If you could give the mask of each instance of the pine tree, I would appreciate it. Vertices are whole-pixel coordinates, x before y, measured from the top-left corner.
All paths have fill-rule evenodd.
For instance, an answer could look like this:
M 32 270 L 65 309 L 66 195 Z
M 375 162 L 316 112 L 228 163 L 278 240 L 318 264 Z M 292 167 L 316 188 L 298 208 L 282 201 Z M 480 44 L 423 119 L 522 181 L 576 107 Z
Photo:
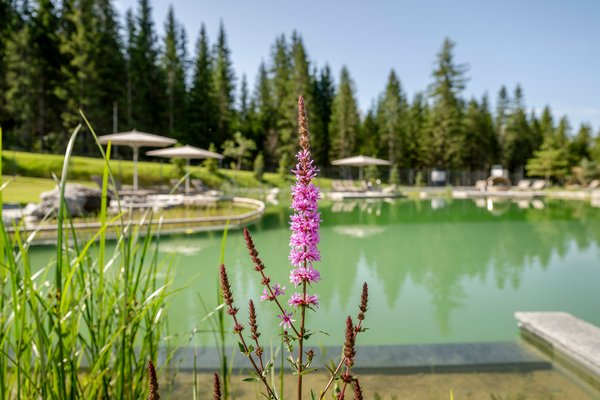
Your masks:
M 372 156 L 387 157 L 387 155 L 383 154 L 380 145 L 379 120 L 377 117 L 377 105 L 374 103 L 369 109 L 360 126 L 359 137 L 357 141 L 357 153 Z
M 311 120 L 312 146 L 313 155 L 318 165 L 329 166 L 330 136 L 329 127 L 331 120 L 333 100 L 335 96 L 335 88 L 332 74 L 329 65 L 325 65 L 320 71 L 319 75 L 315 72 L 313 82 L 313 100 L 314 106 Z
M 353 82 L 352 81 L 348 69 L 344 66 L 341 71 L 339 85 L 333 102 L 330 128 L 331 146 L 330 155 L 331 159 L 337 159 L 352 156 L 356 149 L 356 144 L 359 128 L 359 117 Z
M 138 11 L 135 22 L 135 30 L 128 34 L 134 33 L 132 46 L 129 56 L 129 77 L 131 88 L 131 95 L 130 102 L 133 126 L 128 127 L 151 132 L 161 132 L 167 127 L 166 118 L 166 97 L 165 79 L 158 64 L 158 57 L 157 38 L 151 16 L 151 8 L 148 0 L 139 0 Z
M 167 109 L 168 135 L 183 140 L 188 139 L 184 136 L 187 128 L 186 97 L 186 61 L 187 57 L 185 33 L 184 29 L 175 19 L 173 7 L 170 5 L 165 23 L 164 52 L 162 58 L 162 63 L 163 73 L 166 78 L 167 102 Z
M 273 99 L 272 102 L 274 114 L 274 129 L 269 135 L 267 139 L 269 143 L 269 153 L 274 153 L 273 156 L 279 158 L 282 154 L 292 150 L 294 133 L 296 124 L 294 119 L 289 119 L 290 110 L 294 110 L 291 100 L 293 98 L 291 84 L 291 77 L 292 63 L 289 48 L 284 34 L 275 39 L 276 40 L 272 48 L 270 73 L 271 77 L 272 95 Z
M 188 135 L 185 141 L 191 144 L 205 148 L 214 142 L 214 137 L 217 127 L 217 121 L 213 74 L 213 67 L 214 63 L 210 52 L 209 42 L 204 25 L 202 24 L 196 46 L 196 50 L 193 68 L 191 87 L 189 93 L 187 118 L 189 122 Z
M 465 138 L 463 150 L 463 161 L 465 166 L 470 170 L 487 170 L 496 159 L 498 147 L 496 141 L 496 133 L 492 121 L 492 116 L 489 110 L 489 105 L 486 95 L 479 104 L 474 98 L 468 103 L 465 119 Z
M 504 167 L 512 171 L 521 171 L 538 146 L 538 134 L 532 130 L 528 120 L 522 90 L 517 84 L 514 94 L 514 101 L 512 109 L 507 117 L 506 126 L 504 130 L 504 137 L 502 146 L 503 162 Z
M 508 116 L 510 114 L 511 102 L 506 87 L 503 85 L 500 89 L 497 99 L 496 104 L 496 115 L 495 124 L 496 130 L 497 140 L 500 146 L 504 146 L 504 142 L 505 130 L 507 122 Z
M 455 64 L 453 52 L 455 44 L 446 38 L 440 51 L 437 56 L 436 67 L 433 72 L 434 82 L 430 87 L 430 92 L 433 99 L 433 105 L 431 119 L 432 147 L 432 157 L 435 167 L 453 167 L 460 166 L 462 162 L 460 151 L 463 145 L 463 101 L 460 96 L 465 87 L 466 81 L 465 74 L 468 68 L 463 64 Z
M 62 63 L 62 58 L 58 44 L 59 20 L 54 4 L 51 0 L 37 0 L 32 11 L 25 2 L 22 10 L 23 22 L 19 29 L 15 31 L 7 45 L 6 53 L 7 109 L 14 121 L 14 136 L 19 137 L 27 148 L 45 151 L 63 147 L 64 143 L 60 115 L 65 106 L 56 95 L 55 89 L 61 82 L 60 68 Z
M 60 49 L 63 57 L 61 70 L 63 84 L 56 87 L 55 92 L 65 105 L 65 109 L 61 113 L 62 124 L 66 132 L 71 130 L 80 122 L 79 109 L 84 111 L 88 119 L 94 123 L 100 119 L 94 112 L 99 108 L 96 95 L 97 89 L 101 87 L 96 70 L 98 33 L 98 19 L 94 13 L 93 0 L 72 0 L 63 2 L 63 11 L 61 16 Z M 90 144 L 88 140 L 80 140 L 80 151 L 85 153 L 89 150 Z
M 292 126 L 292 133 L 291 137 L 283 139 L 284 145 L 284 149 L 288 149 L 292 153 L 296 147 L 296 133 L 298 130 L 297 119 L 297 103 L 299 96 L 303 96 L 305 100 L 306 109 L 308 117 L 311 121 L 315 113 L 315 105 L 313 99 L 313 78 L 310 73 L 310 64 L 306 50 L 301 36 L 298 32 L 294 31 L 291 37 L 290 58 L 291 62 L 290 85 L 289 99 L 287 100 L 284 115 L 289 120 L 294 122 Z
M 592 129 L 590 125 L 586 124 L 581 124 L 579 129 L 576 135 L 573 139 L 569 145 L 569 162 L 572 166 L 580 164 L 581 161 L 585 159 L 590 160 L 590 150 L 592 143 Z
M 119 129 L 119 121 L 125 121 L 125 112 L 116 114 L 117 120 L 113 121 L 113 110 L 116 106 L 117 111 L 125 110 L 127 73 L 122 41 L 120 35 L 120 27 L 118 21 L 119 16 L 113 6 L 111 0 L 98 0 L 99 6 L 99 37 L 96 67 L 100 85 L 97 94 L 97 100 L 100 107 L 97 111 L 98 117 L 98 132 L 112 132 Z
M 250 107 L 249 100 L 250 102 L 247 80 L 245 73 L 244 75 L 243 73 L 240 85 L 240 89 L 239 108 L 238 117 L 240 128 L 241 126 L 244 131 L 248 132 L 251 130 L 248 126 L 248 121 L 250 113 Z
M 551 141 L 554 136 L 555 129 L 554 122 L 551 110 L 549 106 L 545 106 L 542 112 L 539 122 L 541 135 L 542 135 L 542 141 Z
M 230 135 L 230 130 L 234 115 L 234 85 L 235 77 L 230 56 L 230 51 L 227 44 L 227 40 L 224 26 L 221 21 L 219 28 L 217 39 L 213 53 L 214 53 L 215 66 L 213 71 L 214 77 L 214 89 L 216 105 L 217 121 L 214 142 L 219 147 Z
M 254 139 L 260 148 L 262 145 L 265 161 L 265 165 L 270 169 L 274 169 L 278 165 L 279 155 L 277 148 L 278 142 L 277 131 L 275 123 L 275 107 L 273 103 L 274 99 L 272 93 L 271 81 L 269 79 L 267 69 L 264 62 L 260 64 L 253 97 L 253 119 L 256 125 Z
M 427 160 L 427 154 L 428 148 L 427 143 L 427 134 L 426 130 L 427 126 L 428 108 L 424 95 L 421 93 L 416 93 L 408 111 L 407 142 L 407 159 L 405 164 L 410 168 L 422 168 L 428 165 Z
M 5 94 L 8 88 L 7 75 L 7 45 L 14 33 L 17 27 L 18 15 L 12 0 L 0 0 L 0 21 L 4 21 L 0 25 L 0 126 L 4 127 L 6 132 L 12 128 L 8 123 L 10 118 L 6 108 L 6 96 Z
M 392 70 L 389 74 L 385 92 L 381 98 L 378 109 L 380 139 L 383 148 L 387 150 L 386 156 L 395 166 L 406 166 L 407 147 L 406 130 L 406 123 L 407 105 L 405 97 L 401 89 L 400 82 L 397 77 L 395 71 Z

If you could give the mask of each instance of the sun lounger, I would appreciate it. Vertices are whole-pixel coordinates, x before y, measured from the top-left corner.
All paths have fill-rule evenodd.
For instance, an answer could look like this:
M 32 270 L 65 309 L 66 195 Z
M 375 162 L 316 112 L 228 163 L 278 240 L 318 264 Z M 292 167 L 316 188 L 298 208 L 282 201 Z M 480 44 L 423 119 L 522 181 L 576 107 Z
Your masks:
M 347 190 L 345 188 L 341 181 L 337 180 L 333 180 L 335 181 L 332 181 L 332 189 L 337 192 L 343 192 Z
M 475 183 L 475 188 L 479 191 L 483 192 L 486 191 L 487 183 L 487 181 L 485 180 L 477 180 Z
M 191 179 L 190 182 L 193 187 L 197 193 L 203 193 L 211 189 L 201 180 L 199 179 Z
M 532 190 L 537 191 L 543 190 L 547 186 L 547 182 L 544 180 L 536 180 L 532 183 L 531 188 Z
M 519 181 L 516 187 L 517 190 L 529 190 L 531 187 L 531 180 L 527 179 L 523 179 Z

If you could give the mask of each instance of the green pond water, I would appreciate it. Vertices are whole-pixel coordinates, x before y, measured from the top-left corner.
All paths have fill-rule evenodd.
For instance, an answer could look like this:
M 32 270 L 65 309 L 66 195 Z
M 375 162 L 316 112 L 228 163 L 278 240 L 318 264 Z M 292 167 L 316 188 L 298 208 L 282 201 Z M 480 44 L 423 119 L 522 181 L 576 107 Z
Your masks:
M 356 315 L 362 282 L 369 282 L 370 299 L 366 325 L 369 329 L 359 340 L 360 345 L 508 341 L 516 340 L 518 333 L 513 315 L 515 311 L 565 311 L 600 326 L 597 302 L 600 290 L 600 209 L 591 207 L 587 202 L 536 201 L 528 203 L 433 199 L 366 202 L 321 203 L 322 220 L 321 243 L 322 262 L 315 265 L 321 272 L 322 280 L 311 289 L 320 296 L 321 305 L 316 313 L 308 312 L 308 326 L 330 334 L 311 337 L 313 344 L 341 345 L 345 315 Z M 210 307 L 216 306 L 216 283 L 222 236 L 221 231 L 201 234 L 162 237 L 160 244 L 161 256 L 175 263 L 175 288 L 183 288 L 174 294 L 167 314 L 171 331 L 186 337 L 195 328 L 201 331 L 211 329 L 200 298 Z M 293 287 L 288 280 L 289 209 L 284 206 L 268 208 L 263 219 L 250 228 L 261 256 L 273 281 L 287 285 L 287 295 L 292 293 Z M 225 259 L 237 304 L 244 320 L 248 298 L 258 299 L 262 291 L 258 274 L 253 270 L 240 231 L 230 231 L 227 239 Z M 262 302 L 258 308 L 262 330 L 276 330 L 278 322 L 273 304 Z M 54 256 L 52 247 L 38 247 L 33 250 L 32 260 L 41 266 Z M 194 337 L 198 344 L 211 344 L 211 334 L 201 333 Z

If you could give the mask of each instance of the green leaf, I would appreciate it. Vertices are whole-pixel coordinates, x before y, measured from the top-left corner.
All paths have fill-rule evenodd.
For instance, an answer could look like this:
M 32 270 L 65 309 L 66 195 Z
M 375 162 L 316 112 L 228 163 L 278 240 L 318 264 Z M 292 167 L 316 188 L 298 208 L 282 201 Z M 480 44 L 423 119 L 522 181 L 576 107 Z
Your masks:
M 311 393 L 310 391 L 311 396 L 311 400 L 316 400 L 317 398 L 313 390 L 311 388 Z
M 303 375 L 308 374 L 314 372 L 318 371 L 317 370 L 316 368 L 309 368 L 311 369 L 306 369 L 301 372 L 300 375 Z
M 249 377 L 242 380 L 245 382 L 257 382 L 259 381 L 258 378 L 254 377 Z
M 241 342 L 238 342 L 239 349 L 242 354 L 247 354 L 246 351 L 245 347 L 244 346 Z

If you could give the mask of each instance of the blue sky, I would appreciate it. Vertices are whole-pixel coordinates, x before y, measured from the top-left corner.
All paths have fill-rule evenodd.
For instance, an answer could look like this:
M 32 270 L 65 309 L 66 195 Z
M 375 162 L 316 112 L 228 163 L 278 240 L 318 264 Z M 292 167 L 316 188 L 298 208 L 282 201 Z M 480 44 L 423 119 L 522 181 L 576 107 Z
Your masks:
M 590 122 L 597 133 L 600 125 L 600 1 L 508 0 L 499 1 L 453 0 L 390 1 L 324 0 L 287 1 L 239 0 L 151 0 L 157 30 L 161 35 L 168 5 L 173 4 L 177 20 L 185 26 L 192 50 L 202 22 L 206 25 L 211 42 L 215 41 L 219 20 L 224 22 L 237 77 L 246 74 L 252 89 L 259 62 L 268 60 L 275 37 L 282 33 L 288 35 L 295 29 L 302 35 L 311 61 L 319 67 L 328 62 L 337 77 L 342 64 L 347 66 L 355 83 L 360 109 L 365 111 L 383 90 L 390 70 L 395 69 L 405 90 L 411 99 L 415 92 L 425 90 L 431 82 L 431 73 L 435 56 L 446 36 L 456 42 L 455 55 L 456 62 L 469 64 L 469 81 L 464 95 L 479 97 L 487 91 L 493 102 L 502 83 L 512 91 L 518 82 L 523 88 L 527 106 L 538 111 L 548 103 L 557 115 L 568 115 L 575 132 L 580 122 Z M 122 13 L 129 7 L 136 7 L 137 0 L 115 0 L 115 4 Z

